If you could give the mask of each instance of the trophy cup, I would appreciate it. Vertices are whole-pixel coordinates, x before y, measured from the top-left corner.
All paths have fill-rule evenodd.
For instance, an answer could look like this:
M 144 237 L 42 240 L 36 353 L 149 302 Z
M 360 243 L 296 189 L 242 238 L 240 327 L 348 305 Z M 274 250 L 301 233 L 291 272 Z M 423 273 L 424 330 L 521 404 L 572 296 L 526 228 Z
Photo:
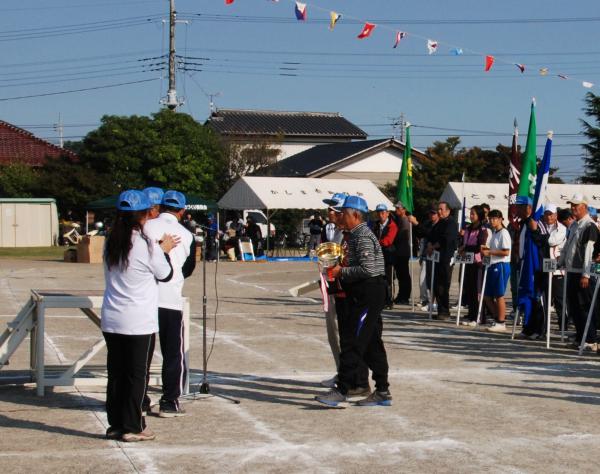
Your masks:
M 317 246 L 316 250 L 316 254 L 319 264 L 324 271 L 321 273 L 327 273 L 327 281 L 333 281 L 335 280 L 331 274 L 331 269 L 340 263 L 343 257 L 343 251 L 340 244 L 333 242 L 326 242 Z

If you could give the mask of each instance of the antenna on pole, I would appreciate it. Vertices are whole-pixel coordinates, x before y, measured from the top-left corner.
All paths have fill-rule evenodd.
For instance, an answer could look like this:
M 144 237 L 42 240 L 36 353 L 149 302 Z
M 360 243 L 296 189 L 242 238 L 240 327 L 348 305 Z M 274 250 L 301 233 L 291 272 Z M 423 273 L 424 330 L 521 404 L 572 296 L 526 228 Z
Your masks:
M 60 148 L 64 148 L 64 125 L 62 121 L 61 114 L 59 111 L 58 119 L 58 123 L 54 123 L 54 130 L 58 131 L 59 139 L 59 144 Z
M 405 139 L 405 129 L 406 125 L 404 113 L 401 113 L 399 117 L 395 117 L 391 118 L 392 122 L 391 124 L 393 131 L 393 137 L 398 138 L 403 143 Z

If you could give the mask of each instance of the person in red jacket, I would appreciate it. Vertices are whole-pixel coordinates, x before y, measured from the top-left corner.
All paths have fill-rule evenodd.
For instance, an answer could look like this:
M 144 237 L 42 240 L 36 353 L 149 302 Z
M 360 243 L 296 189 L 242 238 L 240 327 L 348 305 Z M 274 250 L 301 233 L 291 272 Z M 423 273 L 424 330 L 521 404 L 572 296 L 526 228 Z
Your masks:
M 394 266 L 396 250 L 394 243 L 398 230 L 396 223 L 391 218 L 386 204 L 377 204 L 376 209 L 378 220 L 374 225 L 373 232 L 377 237 L 383 251 L 385 267 L 385 277 L 387 286 L 386 297 L 386 309 L 393 309 L 393 289 L 392 289 L 394 274 Z

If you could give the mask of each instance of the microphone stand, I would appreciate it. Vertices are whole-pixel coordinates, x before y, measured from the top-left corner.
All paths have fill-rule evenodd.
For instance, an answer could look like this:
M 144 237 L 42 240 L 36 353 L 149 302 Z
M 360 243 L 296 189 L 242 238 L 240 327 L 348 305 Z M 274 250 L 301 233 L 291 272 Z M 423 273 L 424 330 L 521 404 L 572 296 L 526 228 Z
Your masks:
M 212 392 L 208 382 L 207 371 L 208 362 L 207 349 L 207 304 L 206 281 L 206 263 L 207 257 L 206 253 L 208 233 L 207 232 L 202 244 L 202 258 L 203 262 L 202 269 L 203 286 L 202 307 L 202 324 L 203 332 L 202 336 L 203 342 L 203 370 L 202 381 L 197 393 L 192 392 L 185 396 L 193 399 L 204 398 L 208 398 L 212 396 L 216 396 L 224 399 L 236 404 L 240 404 L 240 400 L 220 394 Z M 215 241 L 217 256 L 216 264 L 218 265 L 219 257 L 219 245 L 218 240 Z M 205 226 L 200 226 L 207 229 Z M 197 396 L 198 393 L 202 396 Z

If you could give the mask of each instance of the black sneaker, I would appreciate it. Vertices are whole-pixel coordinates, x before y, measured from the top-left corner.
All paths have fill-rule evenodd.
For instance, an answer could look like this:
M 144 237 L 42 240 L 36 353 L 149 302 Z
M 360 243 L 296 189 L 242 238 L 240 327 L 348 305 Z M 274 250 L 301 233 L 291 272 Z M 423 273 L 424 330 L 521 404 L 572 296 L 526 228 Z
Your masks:
M 159 411 L 158 416 L 162 418 L 166 418 L 181 417 L 187 415 L 184 409 L 180 407 L 178 402 L 161 402 Z
M 357 401 L 357 399 L 361 399 L 370 395 L 371 391 L 370 387 L 368 386 L 364 386 L 366 387 L 356 387 L 348 390 L 347 397 L 348 401 Z
M 122 437 L 124 433 L 124 430 L 120 428 L 116 428 L 111 426 L 107 430 L 105 436 L 106 439 L 111 440 L 121 440 Z

